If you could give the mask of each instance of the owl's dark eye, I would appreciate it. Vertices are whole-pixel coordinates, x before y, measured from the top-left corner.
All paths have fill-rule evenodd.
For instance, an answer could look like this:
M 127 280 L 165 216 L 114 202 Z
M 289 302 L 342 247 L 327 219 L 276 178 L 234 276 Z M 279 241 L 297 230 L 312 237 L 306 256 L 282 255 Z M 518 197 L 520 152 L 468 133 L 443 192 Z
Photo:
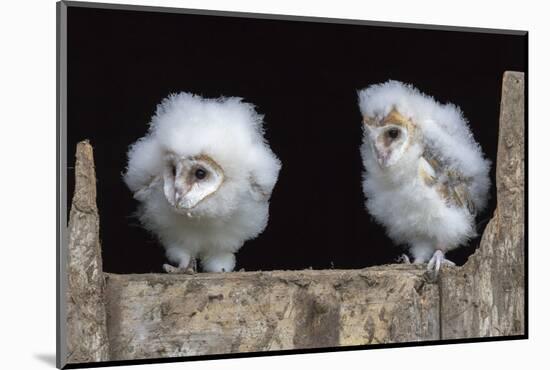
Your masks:
M 204 169 L 200 168 L 198 168 L 195 172 L 195 177 L 200 180 L 204 179 L 205 178 L 207 173 L 206 172 Z
M 390 138 L 392 139 L 396 139 L 399 135 L 399 130 L 395 128 L 390 128 L 387 133 Z
M 171 168 L 172 173 L 173 177 L 175 177 L 177 172 L 176 166 L 174 165 L 172 165 Z

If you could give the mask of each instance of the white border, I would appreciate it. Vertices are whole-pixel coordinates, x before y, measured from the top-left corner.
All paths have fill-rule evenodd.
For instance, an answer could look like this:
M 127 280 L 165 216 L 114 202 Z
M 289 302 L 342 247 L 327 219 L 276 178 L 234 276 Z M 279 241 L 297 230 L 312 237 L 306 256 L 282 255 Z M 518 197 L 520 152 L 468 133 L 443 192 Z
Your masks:
M 3 368 L 52 368 L 55 349 L 55 68 L 55 0 L 28 0 L 4 2 L 0 17 L 0 34 L 2 49 L 0 76 L 2 116 L 2 132 L 0 144 L 2 227 L 5 235 L 2 239 L 2 302 L 1 306 L 3 348 L 1 359 Z M 442 368 L 448 369 L 483 368 L 516 369 L 524 367 L 542 368 L 549 364 L 545 352 L 550 334 L 548 280 L 549 247 L 544 228 L 550 206 L 546 190 L 548 185 L 546 141 L 550 134 L 546 109 L 547 88 L 550 84 L 548 73 L 550 67 L 547 11 L 541 1 L 537 7 L 527 2 L 508 1 L 488 2 L 463 0 L 451 2 L 435 1 L 334 1 L 330 2 L 286 0 L 254 1 L 237 0 L 163 1 L 111 0 L 116 3 L 327 17 L 462 26 L 517 29 L 530 31 L 529 101 L 530 135 L 529 215 L 530 237 L 530 341 L 519 341 L 344 352 L 210 361 L 154 365 L 144 365 L 138 368 L 187 369 L 237 368 L 242 369 L 277 369 L 293 367 L 329 369 L 357 366 L 364 368 L 384 368 L 405 367 L 409 369 Z

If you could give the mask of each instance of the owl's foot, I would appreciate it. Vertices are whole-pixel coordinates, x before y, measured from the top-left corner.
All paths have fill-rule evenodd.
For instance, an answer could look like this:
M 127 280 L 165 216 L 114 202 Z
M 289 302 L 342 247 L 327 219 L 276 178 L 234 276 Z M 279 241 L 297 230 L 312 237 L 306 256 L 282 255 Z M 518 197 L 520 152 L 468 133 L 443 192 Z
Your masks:
M 428 263 L 427 268 L 429 271 L 433 271 L 435 277 L 437 277 L 439 271 L 441 266 L 444 265 L 451 266 L 455 266 L 455 263 L 445 258 L 444 252 L 440 250 L 436 250 L 431 258 Z
M 186 267 L 176 267 L 169 264 L 163 264 L 163 268 L 166 273 L 177 274 L 188 274 L 192 275 L 196 273 L 197 269 L 196 264 L 196 259 L 192 258 Z
M 397 264 L 398 263 L 407 264 L 411 264 L 410 258 L 409 258 L 407 254 L 404 253 L 396 259 Z

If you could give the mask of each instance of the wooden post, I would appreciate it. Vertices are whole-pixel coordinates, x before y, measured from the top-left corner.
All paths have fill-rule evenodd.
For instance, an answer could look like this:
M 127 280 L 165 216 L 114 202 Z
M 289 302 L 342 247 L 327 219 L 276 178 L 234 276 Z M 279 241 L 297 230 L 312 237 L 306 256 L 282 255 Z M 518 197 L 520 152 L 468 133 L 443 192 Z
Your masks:
M 105 283 L 102 268 L 101 250 L 99 236 L 99 217 L 96 202 L 96 181 L 92 146 L 86 141 L 78 143 L 76 153 L 75 180 L 75 191 L 72 202 L 69 223 L 68 265 L 67 269 L 68 277 L 67 312 L 67 363 L 73 363 L 107 361 L 109 353 L 104 295 Z
M 524 127 L 524 74 L 517 72 L 506 72 L 503 77 L 498 153 L 496 167 L 497 208 L 483 235 L 480 247 L 462 268 L 444 270 L 441 281 L 441 317 L 442 339 L 471 338 L 495 336 L 523 335 L 525 331 L 524 314 L 525 291 L 524 248 Z

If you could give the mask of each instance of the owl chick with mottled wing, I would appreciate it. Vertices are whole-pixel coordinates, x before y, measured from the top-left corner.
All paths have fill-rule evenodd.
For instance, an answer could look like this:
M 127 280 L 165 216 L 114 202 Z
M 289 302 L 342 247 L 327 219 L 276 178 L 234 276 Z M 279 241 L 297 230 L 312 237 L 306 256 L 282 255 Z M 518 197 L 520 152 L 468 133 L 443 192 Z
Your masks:
M 144 227 L 158 237 L 165 249 L 167 257 L 176 267 L 169 265 L 163 267 L 169 272 L 184 272 L 189 270 L 196 258 L 200 259 L 203 269 L 208 272 L 232 271 L 236 265 L 235 254 L 245 242 L 258 236 L 267 227 L 269 200 L 277 180 L 281 164 L 264 139 L 263 128 L 263 117 L 257 113 L 252 105 L 244 102 L 239 98 L 207 99 L 187 92 L 168 96 L 159 104 L 150 124 L 149 132 L 129 148 L 127 170 L 123 177 L 126 184 L 140 203 L 138 215 Z
M 363 118 L 364 135 L 361 153 L 365 170 L 363 178 L 363 188 L 366 199 L 366 207 L 377 222 L 384 226 L 388 235 L 396 244 L 407 244 L 414 263 L 428 263 L 428 269 L 438 271 L 442 264 L 454 264 L 445 258 L 445 253 L 464 244 L 476 234 L 475 217 L 486 205 L 490 183 L 489 176 L 490 162 L 485 158 L 479 145 L 474 141 L 473 136 L 459 108 L 451 104 L 444 105 L 425 95 L 412 86 L 396 81 L 388 82 L 371 86 L 359 92 L 359 105 Z

